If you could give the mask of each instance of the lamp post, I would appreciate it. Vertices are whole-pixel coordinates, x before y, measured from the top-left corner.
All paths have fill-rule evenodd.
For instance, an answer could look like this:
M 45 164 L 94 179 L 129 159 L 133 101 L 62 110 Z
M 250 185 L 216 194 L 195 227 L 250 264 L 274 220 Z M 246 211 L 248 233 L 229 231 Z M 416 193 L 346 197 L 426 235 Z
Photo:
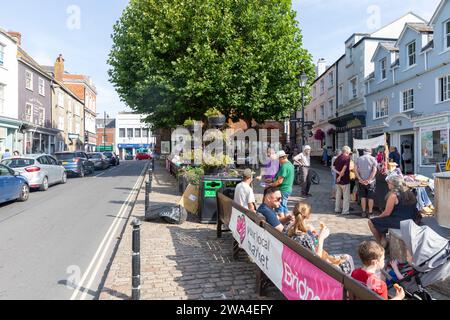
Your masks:
M 102 151 L 105 152 L 106 150 L 106 122 L 107 116 L 109 119 L 109 117 L 106 113 L 106 111 L 104 111 L 104 128 L 103 143 L 104 150 Z
M 299 84 L 301 88 L 302 94 L 302 110 L 301 127 L 302 139 L 301 150 L 299 151 L 303 151 L 303 148 L 306 142 L 305 141 L 305 115 L 304 96 L 304 89 L 307 84 L 308 78 L 308 77 L 304 71 L 303 70 L 301 76 L 300 74 Z

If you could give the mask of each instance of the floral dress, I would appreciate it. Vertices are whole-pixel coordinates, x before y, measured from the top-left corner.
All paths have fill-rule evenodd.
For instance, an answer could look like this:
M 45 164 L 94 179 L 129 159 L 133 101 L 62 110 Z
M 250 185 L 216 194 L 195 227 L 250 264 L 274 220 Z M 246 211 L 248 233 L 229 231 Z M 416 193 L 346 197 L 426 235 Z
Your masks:
M 308 231 L 307 233 L 303 233 L 293 236 L 292 239 L 297 242 L 304 247 L 310 250 L 316 254 L 319 242 L 318 239 L 318 235 L 314 232 Z M 330 255 L 330 257 L 344 260 L 340 264 L 335 266 L 340 268 L 343 272 L 347 274 L 351 274 L 354 269 L 354 265 L 353 260 L 351 256 L 346 254 L 344 255 Z

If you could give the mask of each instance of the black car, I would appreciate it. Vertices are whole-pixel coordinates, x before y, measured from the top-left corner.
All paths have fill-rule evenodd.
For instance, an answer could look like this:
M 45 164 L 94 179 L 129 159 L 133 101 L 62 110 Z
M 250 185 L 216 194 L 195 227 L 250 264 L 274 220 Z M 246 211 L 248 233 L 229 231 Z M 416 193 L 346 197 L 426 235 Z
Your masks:
M 62 164 L 65 167 L 67 174 L 77 175 L 81 177 L 84 177 L 86 173 L 94 173 L 95 169 L 94 167 L 94 163 L 89 159 L 87 154 L 83 151 L 77 151 L 73 152 L 59 152 L 55 153 L 55 156 Z
M 110 163 L 106 156 L 99 152 L 95 153 L 88 153 L 88 156 L 91 162 L 92 161 L 94 164 L 94 166 L 96 170 L 104 170 L 109 168 L 110 167 Z
M 113 152 L 103 152 L 103 153 L 110 163 L 110 165 L 115 166 L 119 165 L 120 163 L 119 157 Z

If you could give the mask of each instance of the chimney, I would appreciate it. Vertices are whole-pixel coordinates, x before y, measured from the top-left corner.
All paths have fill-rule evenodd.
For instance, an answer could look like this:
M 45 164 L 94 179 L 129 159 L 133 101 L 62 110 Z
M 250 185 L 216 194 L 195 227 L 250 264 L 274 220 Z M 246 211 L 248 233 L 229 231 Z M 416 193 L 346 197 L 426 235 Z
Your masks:
M 22 39 L 21 33 L 13 31 L 8 31 L 7 33 L 16 41 L 19 46 L 21 45 L 21 37 Z
M 64 68 L 64 61 L 65 61 L 61 53 L 56 60 L 54 67 L 54 76 L 57 81 L 62 82 L 63 82 Z
M 326 60 L 323 58 L 322 58 L 318 60 L 316 69 L 317 77 L 320 77 L 326 70 Z

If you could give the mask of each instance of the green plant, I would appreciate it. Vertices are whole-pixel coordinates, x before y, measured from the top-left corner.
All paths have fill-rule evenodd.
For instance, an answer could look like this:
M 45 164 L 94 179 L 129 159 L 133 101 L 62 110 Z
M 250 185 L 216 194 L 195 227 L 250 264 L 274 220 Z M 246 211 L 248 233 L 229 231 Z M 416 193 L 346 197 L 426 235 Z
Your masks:
M 195 120 L 194 120 L 190 118 L 189 118 L 185 120 L 183 124 L 183 126 L 193 126 L 195 124 Z
M 204 115 L 207 117 L 213 117 L 222 116 L 223 114 L 216 108 L 211 108 L 209 109 L 208 109 L 206 113 Z
M 186 167 L 184 170 L 183 175 L 190 184 L 195 185 L 199 185 L 201 177 L 204 175 L 204 170 L 200 167 Z

